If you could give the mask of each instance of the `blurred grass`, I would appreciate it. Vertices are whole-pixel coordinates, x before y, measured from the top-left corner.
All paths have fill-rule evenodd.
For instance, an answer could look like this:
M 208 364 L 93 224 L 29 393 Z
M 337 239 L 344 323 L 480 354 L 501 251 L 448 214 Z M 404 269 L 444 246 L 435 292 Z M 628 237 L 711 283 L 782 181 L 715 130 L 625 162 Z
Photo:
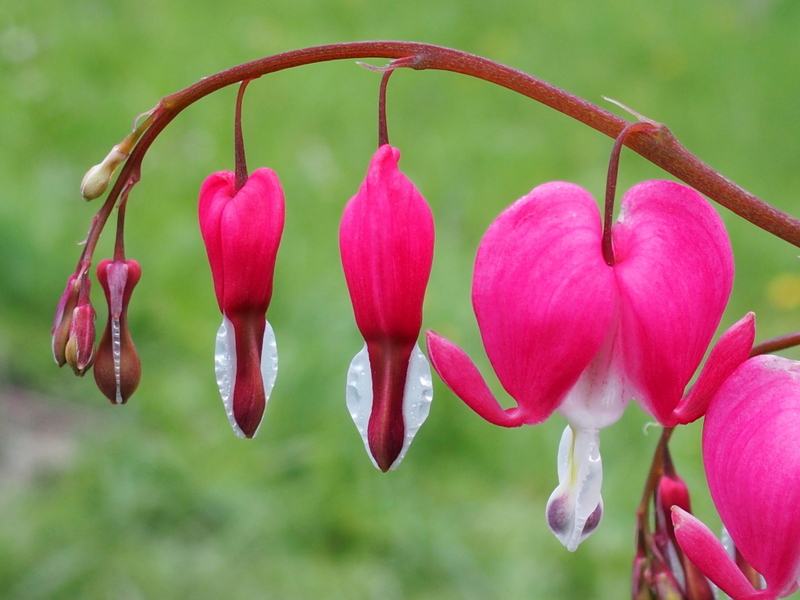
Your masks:
M 376 75 L 352 64 L 317 65 L 265 77 L 249 87 L 244 120 L 250 167 L 269 165 L 281 175 L 289 205 L 270 316 L 278 338 L 282 369 L 260 434 L 252 443 L 233 438 L 217 397 L 210 355 L 219 318 L 196 222 L 196 193 L 205 175 L 231 166 L 233 90 L 224 90 L 181 114 L 152 147 L 129 207 L 127 250 L 144 268 L 129 316 L 145 369 L 140 389 L 126 408 L 110 407 L 92 384 L 53 367 L 48 336 L 52 314 L 96 206 L 81 202 L 77 189 L 84 172 L 125 135 L 134 116 L 152 107 L 160 97 L 234 64 L 302 46 L 365 39 L 407 39 L 458 47 L 520 68 L 600 104 L 606 95 L 670 126 L 682 143 L 724 174 L 783 210 L 800 215 L 797 194 L 800 5 L 790 0 L 546 1 L 375 2 L 291 0 L 172 1 L 30 0 L 0 4 L 0 382 L 3 386 L 0 442 L 0 598 L 297 598 L 352 599 L 621 598 L 629 596 L 633 514 L 657 435 L 642 433 L 648 419 L 635 407 L 603 435 L 605 518 L 599 530 L 572 555 L 545 530 L 543 507 L 556 482 L 555 453 L 563 422 L 558 416 L 542 426 L 507 432 L 480 421 L 437 381 L 433 409 L 401 469 L 385 476 L 371 467 L 344 407 L 344 377 L 350 358 L 360 347 L 338 261 L 337 224 L 343 205 L 357 188 L 375 145 Z M 523 98 L 446 72 L 399 72 L 393 77 L 389 98 L 390 140 L 403 151 L 402 167 L 431 202 L 437 222 L 437 251 L 424 322 L 483 358 L 469 300 L 471 262 L 480 236 L 502 208 L 544 180 L 574 180 L 600 197 L 611 140 Z M 721 209 L 737 253 L 737 282 L 723 327 L 755 309 L 761 339 L 794 330 L 800 315 L 796 251 Z M 677 465 L 693 490 L 696 510 L 709 524 L 717 523 L 705 487 L 698 447 L 699 425 L 677 431 L 673 445 Z M 631 153 L 623 155 L 620 188 L 664 174 Z M 97 259 L 109 255 L 111 241 L 104 239 Z

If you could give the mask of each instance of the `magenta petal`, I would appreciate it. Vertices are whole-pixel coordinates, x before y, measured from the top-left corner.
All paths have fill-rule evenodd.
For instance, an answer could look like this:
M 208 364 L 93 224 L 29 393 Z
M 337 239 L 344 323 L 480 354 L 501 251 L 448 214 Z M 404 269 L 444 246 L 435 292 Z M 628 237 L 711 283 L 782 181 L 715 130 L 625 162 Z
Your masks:
M 683 551 L 695 566 L 715 584 L 734 600 L 744 600 L 760 598 L 774 598 L 778 596 L 756 591 L 716 537 L 706 526 L 695 517 L 679 507 L 675 506 L 671 509 L 675 535 Z
M 721 219 L 702 195 L 687 187 L 670 181 L 647 181 L 633 187 L 622 199 L 620 217 L 612 232 L 616 264 L 614 268 L 620 294 L 622 346 L 624 350 L 626 372 L 639 390 L 637 398 L 642 407 L 663 423 L 671 422 L 673 412 L 683 396 L 684 390 L 701 361 L 719 323 L 730 293 L 733 279 L 733 259 L 729 241 Z
M 740 364 L 747 360 L 752 349 L 755 333 L 755 315 L 751 312 L 746 315 L 723 334 L 712 350 L 695 384 L 688 395 L 676 408 L 674 422 L 665 422 L 666 426 L 690 423 L 704 415 L 713 396 L 718 389 Z
M 207 178 L 200 191 L 199 212 L 200 227 L 206 247 L 214 281 L 215 290 L 221 311 L 227 314 L 241 310 L 258 309 L 265 313 L 271 299 L 274 267 L 285 219 L 284 196 L 277 176 L 271 169 L 261 168 L 253 172 L 239 191 L 235 190 L 233 173 L 227 172 L 214 173 Z
M 597 206 L 589 193 L 572 183 L 552 182 L 538 187 L 503 212 L 488 230 L 481 243 L 476 260 L 473 287 L 473 304 L 487 354 L 504 388 L 517 401 L 523 423 L 539 423 L 553 412 L 599 350 L 606 336 L 615 303 L 615 293 L 612 269 L 603 261 L 600 249 L 601 225 Z
M 432 264 L 434 245 L 434 225 L 430 207 L 413 184 L 398 168 L 400 150 L 383 144 L 373 156 L 367 175 L 358 192 L 346 205 L 340 228 L 340 247 L 343 269 L 352 301 L 357 325 L 366 341 L 389 337 L 415 343 L 421 329 L 423 300 Z
M 491 423 L 507 427 L 516 427 L 523 424 L 520 411 L 516 409 L 505 410 L 497 401 L 478 370 L 463 350 L 448 340 L 429 330 L 426 333 L 428 353 L 432 364 L 439 375 L 448 387 L 471 408 L 479 415 Z
M 377 151 L 370 162 L 366 177 L 358 192 L 345 207 L 340 228 L 340 248 L 343 270 L 352 302 L 356 323 L 367 344 L 373 390 L 368 432 L 370 453 L 384 472 L 393 466 L 406 445 L 408 432 L 403 413 L 409 364 L 421 329 L 423 302 L 432 264 L 434 245 L 434 225 L 430 207 L 413 184 L 398 168 L 400 151 L 384 143 Z
M 726 380 L 712 400 L 705 418 L 703 437 L 703 454 L 710 492 L 722 521 L 745 560 L 764 577 L 772 597 L 782 597 L 796 590 L 800 579 L 800 447 L 800 363 L 779 357 L 766 355 L 754 357 L 744 363 Z

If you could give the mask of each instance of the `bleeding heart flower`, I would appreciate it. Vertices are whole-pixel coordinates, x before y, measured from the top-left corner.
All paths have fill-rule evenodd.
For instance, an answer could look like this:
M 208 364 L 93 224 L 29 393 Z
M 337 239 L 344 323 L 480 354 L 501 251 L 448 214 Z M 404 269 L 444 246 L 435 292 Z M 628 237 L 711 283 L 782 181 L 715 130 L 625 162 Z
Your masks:
M 343 267 L 358 328 L 365 340 L 365 348 L 352 360 L 347 379 L 347 404 L 374 464 L 383 471 L 396 467 L 404 456 L 414 436 L 428 414 L 432 396 L 432 385 L 429 365 L 417 344 L 422 321 L 422 305 L 432 263 L 434 243 L 434 225 L 430 208 L 414 185 L 398 169 L 400 151 L 388 145 L 382 145 L 372 158 L 365 181 L 345 208 L 340 229 L 340 248 Z
M 723 223 L 708 203 L 694 190 L 670 181 L 647 181 L 633 187 L 622 199 L 620 215 L 612 230 L 614 265 L 606 264 L 601 249 L 602 225 L 597 205 L 589 193 L 572 183 L 552 182 L 538 187 L 503 212 L 489 228 L 480 245 L 475 264 L 472 299 L 484 346 L 502 386 L 517 401 L 517 407 L 503 409 L 470 359 L 460 348 L 433 332 L 428 332 L 428 348 L 432 363 L 446 384 L 479 415 L 494 424 L 510 427 L 539 423 L 557 410 L 569 420 L 559 450 L 559 484 L 547 505 L 549 527 L 571 551 L 597 526 L 602 515 L 602 465 L 599 453 L 599 430 L 617 421 L 632 398 L 667 427 L 701 417 L 714 390 L 749 354 L 754 333 L 752 316 L 745 317 L 720 339 L 691 393 L 684 399 L 684 391 L 702 359 L 718 325 L 729 296 L 733 279 L 733 256 Z
M 678 509 L 672 510 L 677 539 L 684 552 L 704 574 L 734 600 L 783 598 L 796 591 L 800 583 L 800 410 L 800 363 L 768 354 L 749 359 L 730 376 L 714 395 L 705 418 L 703 434 L 703 456 L 710 492 L 721 519 L 741 556 L 766 580 L 766 589 L 757 590 L 710 530 L 692 515 Z
M 141 377 L 141 363 L 129 330 L 127 320 L 127 312 L 133 289 L 141 277 L 141 267 L 136 260 L 106 260 L 99 262 L 97 269 L 98 280 L 103 288 L 108 305 L 108 317 L 106 327 L 97 349 L 94 364 L 94 375 L 97 386 L 113 404 L 124 404 L 137 388 Z
M 269 169 L 262 168 L 253 172 L 240 190 L 235 190 L 235 175 L 230 172 L 219 172 L 207 177 L 200 191 L 199 210 L 200 227 L 210 262 L 216 296 L 224 319 L 217 336 L 215 355 L 217 381 L 229 420 L 237 436 L 250 438 L 256 434 L 277 373 L 277 353 L 273 331 L 265 317 L 272 295 L 274 266 L 284 223 L 284 197 L 277 175 Z

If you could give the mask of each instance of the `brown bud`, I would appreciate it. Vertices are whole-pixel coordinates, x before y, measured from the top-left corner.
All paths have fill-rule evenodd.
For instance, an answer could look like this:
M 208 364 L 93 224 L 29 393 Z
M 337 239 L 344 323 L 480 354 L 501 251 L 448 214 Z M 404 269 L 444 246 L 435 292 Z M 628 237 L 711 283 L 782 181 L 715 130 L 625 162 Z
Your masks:
M 127 320 L 127 310 L 133 289 L 141 277 L 141 269 L 138 263 L 132 260 L 102 260 L 98 266 L 97 271 L 98 280 L 103 287 L 109 308 L 107 324 L 97 350 L 94 367 L 95 382 L 102 393 L 114 404 L 124 404 L 137 388 L 141 377 L 141 363 L 129 331 Z

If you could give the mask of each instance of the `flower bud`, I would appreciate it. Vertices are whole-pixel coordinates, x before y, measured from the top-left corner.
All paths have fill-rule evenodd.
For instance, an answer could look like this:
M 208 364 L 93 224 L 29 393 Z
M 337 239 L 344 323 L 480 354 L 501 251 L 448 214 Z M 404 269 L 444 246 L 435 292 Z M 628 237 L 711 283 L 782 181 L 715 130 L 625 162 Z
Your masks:
M 251 438 L 257 434 L 277 373 L 277 351 L 273 331 L 265 317 L 272 295 L 274 266 L 284 224 L 285 202 L 278 176 L 271 169 L 261 168 L 253 172 L 242 187 L 237 191 L 233 172 L 219 172 L 208 177 L 201 187 L 198 210 L 200 228 L 207 251 L 219 307 L 223 315 L 223 322 L 218 332 L 215 347 L 215 370 L 221 397 L 230 423 L 237 436 Z
M 73 312 L 78 302 L 80 287 L 80 282 L 76 274 L 74 274 L 69 277 L 65 290 L 60 298 L 55 316 L 53 327 L 51 331 L 52 341 L 52 349 L 54 358 L 59 367 L 63 366 L 67 362 L 65 353 L 70 333 Z
M 384 143 L 374 154 L 361 187 L 345 208 L 339 234 L 342 264 L 353 307 L 356 324 L 366 343 L 352 361 L 348 372 L 346 394 L 347 406 L 374 465 L 384 472 L 397 467 L 405 455 L 411 442 L 428 415 L 433 394 L 429 363 L 417 344 L 422 322 L 423 300 L 431 268 L 434 248 L 434 224 L 430 208 L 416 187 L 399 169 L 400 151 Z
M 96 315 L 91 303 L 87 301 L 80 304 L 73 310 L 70 326 L 69 334 L 64 353 L 66 362 L 78 376 L 83 376 L 92 364 L 94 356 L 95 328 L 94 322 Z M 88 280 L 86 278 L 85 282 L 88 287 Z
M 83 179 L 81 186 L 81 194 L 85 200 L 92 200 L 102 195 L 105 191 L 115 171 L 119 165 L 127 159 L 129 155 L 121 150 L 119 145 L 115 145 L 105 159 L 99 164 L 92 167 L 86 174 Z
M 113 404 L 124 404 L 137 388 L 141 377 L 141 363 L 130 334 L 127 322 L 127 310 L 133 289 L 141 277 L 141 268 L 135 260 L 105 260 L 99 262 L 97 269 L 98 280 L 103 288 L 108 305 L 108 320 L 102 337 L 97 349 L 94 367 L 95 382 L 100 390 Z

